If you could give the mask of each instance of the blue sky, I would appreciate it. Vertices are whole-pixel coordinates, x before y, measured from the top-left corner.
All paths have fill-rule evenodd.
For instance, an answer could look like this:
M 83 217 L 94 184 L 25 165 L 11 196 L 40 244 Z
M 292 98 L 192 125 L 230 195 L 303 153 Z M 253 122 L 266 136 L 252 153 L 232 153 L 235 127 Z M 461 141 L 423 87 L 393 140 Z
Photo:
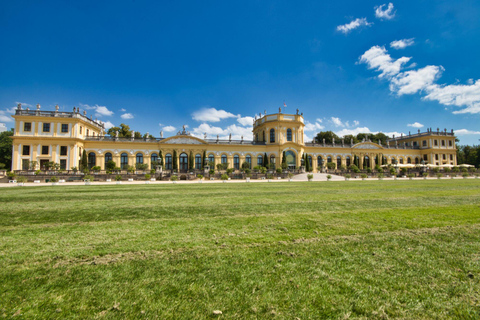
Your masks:
M 132 129 L 158 137 L 161 129 L 166 137 L 174 134 L 185 124 L 193 134 L 226 137 L 230 133 L 236 138 L 251 139 L 252 117 L 261 112 L 274 113 L 286 103 L 285 113 L 294 113 L 297 107 L 307 120 L 306 139 L 311 139 L 320 130 L 332 130 L 339 135 L 362 132 L 409 133 L 428 128 L 455 129 L 462 144 L 479 144 L 480 130 L 480 1 L 417 1 L 392 2 L 372 1 L 201 1 L 45 1 L 39 2 L 3 1 L 0 6 L 0 122 L 10 128 L 13 124 L 10 114 L 18 101 L 32 108 L 38 103 L 46 110 L 53 110 L 56 103 L 66 112 L 77 106 L 110 125 L 129 124 Z

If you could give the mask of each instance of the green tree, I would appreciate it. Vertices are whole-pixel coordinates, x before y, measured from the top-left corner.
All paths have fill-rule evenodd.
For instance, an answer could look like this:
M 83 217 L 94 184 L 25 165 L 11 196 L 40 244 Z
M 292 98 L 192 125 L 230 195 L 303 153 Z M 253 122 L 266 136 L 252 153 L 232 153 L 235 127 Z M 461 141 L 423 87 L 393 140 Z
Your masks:
M 163 167 L 163 157 L 162 150 L 159 150 L 159 156 L 158 161 L 159 165 L 162 165 Z
M 267 168 L 268 166 L 268 157 L 266 153 L 264 153 L 263 166 Z
M 79 165 L 80 171 L 84 172 L 88 172 L 88 162 L 87 155 L 85 149 L 84 149 L 82 153 L 82 156 Z
M 325 139 L 325 143 L 328 144 L 332 144 L 333 142 L 333 137 L 337 143 L 340 139 L 334 132 L 330 131 L 322 131 L 317 134 L 315 138 L 316 143 L 320 143 L 319 144 L 323 143 L 323 139 Z
M 188 157 L 188 162 L 189 170 L 193 170 L 194 166 L 194 159 L 192 151 L 190 151 L 189 158 Z
M 346 144 L 350 144 L 350 143 L 353 139 L 353 144 L 355 144 L 359 142 L 360 142 L 357 138 L 356 136 L 352 135 L 346 135 L 342 138 L 344 139 Z
M 119 127 L 116 127 L 116 126 L 109 129 L 108 130 L 107 132 L 110 136 L 115 137 L 116 135 L 116 131 L 118 131 L 118 137 L 122 138 L 131 138 L 132 134 L 132 131 L 131 131 L 129 126 L 125 124 L 121 123 Z M 139 138 L 143 137 L 141 135 L 142 134 L 138 133 L 140 135 L 139 137 Z M 137 132 L 136 134 L 135 132 L 135 137 L 137 137 Z
M 0 169 L 4 168 L 8 170 L 10 170 L 11 169 L 12 159 L 13 142 L 11 138 L 12 135 L 13 137 L 13 129 L 6 131 L 0 133 Z
M 202 157 L 201 169 L 202 167 L 203 169 L 204 163 L 205 165 L 206 155 L 206 151 L 204 150 Z
M 115 171 L 116 165 L 116 164 L 113 160 L 109 160 L 105 165 L 105 167 L 106 171 L 110 171 L 111 172 Z
M 178 170 L 177 159 L 177 153 L 175 149 L 173 152 L 173 157 L 172 162 L 173 162 L 172 166 L 173 170 Z

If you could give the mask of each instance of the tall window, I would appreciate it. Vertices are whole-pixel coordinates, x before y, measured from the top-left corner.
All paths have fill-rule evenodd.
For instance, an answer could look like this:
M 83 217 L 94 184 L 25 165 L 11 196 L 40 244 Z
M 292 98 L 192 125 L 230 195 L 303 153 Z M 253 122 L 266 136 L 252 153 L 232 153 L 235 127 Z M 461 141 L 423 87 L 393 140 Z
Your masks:
M 121 156 L 121 169 L 126 169 L 128 166 L 128 154 L 126 153 L 122 153 Z
M 210 163 L 214 163 L 212 164 L 215 165 L 215 159 L 213 154 L 209 154 L 208 158 L 208 162 Z
M 91 152 L 88 155 L 88 168 L 90 169 L 95 166 L 96 166 L 96 157 L 95 153 Z
M 276 165 L 275 164 L 276 160 L 275 162 L 275 157 L 276 156 L 272 155 L 270 157 L 270 164 Z
M 263 131 L 262 133 L 263 139 L 261 140 L 265 142 L 266 141 L 265 136 L 265 131 Z
M 309 154 L 308 159 L 308 163 L 310 168 L 312 168 L 312 158 Z
M 141 153 L 137 153 L 136 156 L 136 163 L 139 164 L 143 164 L 143 154 Z
M 403 164 L 404 162 L 403 158 L 400 158 L 399 161 L 400 164 Z
M 31 123 L 29 122 L 25 122 L 24 125 L 24 131 L 26 132 L 30 132 L 31 130 Z
M 42 155 L 48 155 L 49 153 L 49 146 L 42 146 Z
M 202 158 L 200 154 L 196 154 L 195 157 L 195 169 L 200 170 L 201 170 L 202 166 Z
M 170 170 L 172 169 L 172 155 L 170 154 L 166 154 L 165 159 L 165 169 Z
M 247 155 L 245 159 L 245 163 L 246 161 L 249 165 L 250 170 L 251 168 L 251 156 L 249 155 Z
M 346 159 L 346 165 L 347 167 L 351 165 L 351 160 L 350 156 L 347 156 Z
M 263 156 L 261 155 L 260 154 L 257 158 L 257 165 L 259 166 L 263 166 Z
M 29 145 L 25 145 L 21 148 L 23 149 L 22 152 L 23 155 L 26 156 L 30 155 L 30 147 Z
M 64 133 L 68 133 L 68 124 L 62 124 L 61 127 L 61 132 Z
M 322 167 L 323 167 L 323 158 L 320 156 L 318 156 L 317 159 L 317 166 Z
M 272 127 L 272 129 L 270 129 L 270 143 L 274 143 L 275 141 L 275 131 Z
M 293 151 L 289 150 L 285 152 L 286 162 L 289 169 L 295 169 L 296 167 L 296 155 Z
M 240 168 L 239 160 L 239 156 L 237 155 L 235 155 L 234 158 L 234 168 L 235 170 L 239 170 Z
M 65 159 L 60 159 L 60 169 L 62 170 L 66 170 L 67 162 L 67 160 Z
M 287 129 L 287 141 L 292 141 L 292 131 L 289 127 L 289 129 Z
M 63 156 L 67 156 L 67 152 L 68 152 L 67 146 L 60 146 L 60 155 Z
M 339 167 L 343 164 L 341 164 L 342 160 L 341 162 L 341 157 L 339 156 L 337 156 L 337 168 L 341 168 Z
M 224 153 L 221 157 L 221 162 L 222 164 L 226 164 L 227 162 L 227 157 Z
M 158 154 L 154 153 L 152 153 L 151 156 L 151 160 L 152 164 L 153 162 L 157 162 L 158 160 Z
M 50 123 L 43 123 L 43 132 L 50 132 Z
M 410 157 L 408 157 L 407 160 L 407 164 L 411 164 L 411 162 L 412 162 Z
M 427 141 L 425 140 L 422 141 L 422 146 L 425 147 L 427 146 Z
M 328 155 L 327 160 L 328 163 L 332 162 L 332 158 L 333 157 L 329 156 Z
M 186 153 L 182 153 L 179 158 L 180 162 L 180 170 L 188 170 L 188 155 Z
M 108 162 L 113 160 L 112 158 L 112 154 L 110 153 L 106 153 L 105 156 L 105 164 L 104 164 L 106 168 L 106 165 Z

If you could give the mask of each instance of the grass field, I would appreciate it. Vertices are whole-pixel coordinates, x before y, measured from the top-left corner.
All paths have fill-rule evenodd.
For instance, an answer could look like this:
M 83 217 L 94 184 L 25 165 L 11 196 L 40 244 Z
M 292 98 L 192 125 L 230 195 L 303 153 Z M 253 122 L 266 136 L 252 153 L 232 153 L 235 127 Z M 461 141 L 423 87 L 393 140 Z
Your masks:
M 419 181 L 386 181 L 290 183 L 134 185 L 2 188 L 0 196 L 0 317 L 64 319 L 69 318 L 193 319 L 214 318 L 234 319 L 405 318 L 480 318 L 480 180 L 423 180 Z M 223 315 L 213 315 L 214 310 L 221 310 Z

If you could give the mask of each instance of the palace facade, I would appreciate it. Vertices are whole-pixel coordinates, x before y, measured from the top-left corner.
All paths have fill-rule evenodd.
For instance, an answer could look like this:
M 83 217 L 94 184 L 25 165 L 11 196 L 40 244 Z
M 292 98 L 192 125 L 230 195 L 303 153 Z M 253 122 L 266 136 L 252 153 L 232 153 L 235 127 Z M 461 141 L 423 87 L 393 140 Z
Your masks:
M 152 161 L 157 161 L 161 150 L 164 157 L 164 170 L 172 169 L 174 158 L 180 171 L 188 169 L 189 157 L 194 157 L 194 169 L 203 169 L 202 157 L 205 151 L 208 160 L 217 163 L 227 163 L 230 168 L 239 170 L 245 161 L 252 167 L 263 164 L 264 154 L 268 155 L 269 163 L 280 164 L 283 151 L 289 168 L 296 169 L 302 165 L 302 156 L 306 152 L 314 172 L 320 167 L 325 167 L 327 162 L 333 162 L 338 167 L 353 164 L 356 156 L 360 168 L 373 167 L 377 159 L 383 159 L 383 164 L 416 164 L 457 165 L 455 139 L 454 132 L 429 130 L 389 139 L 386 144 L 368 140 L 354 144 L 350 141 L 335 141 L 331 144 L 308 142 L 304 140 L 304 114 L 288 114 L 280 113 L 260 115 L 253 123 L 253 141 L 244 140 L 196 138 L 184 130 L 171 137 L 163 138 L 123 138 L 108 136 L 102 123 L 87 117 L 86 112 L 81 113 L 77 107 L 73 112 L 61 112 L 57 106 L 55 111 L 42 111 L 38 104 L 36 110 L 23 109 L 19 103 L 14 116 L 15 128 L 13 137 L 13 151 L 12 170 L 27 170 L 32 160 L 38 163 L 37 169 L 42 169 L 48 161 L 58 163 L 63 170 L 69 170 L 74 167 L 78 167 L 83 150 L 87 153 L 89 166 L 100 166 L 104 171 L 106 162 L 113 160 L 120 167 L 134 166 L 138 163 L 147 164 L 150 169 Z M 173 156 L 175 150 L 177 155 L 176 160 Z

